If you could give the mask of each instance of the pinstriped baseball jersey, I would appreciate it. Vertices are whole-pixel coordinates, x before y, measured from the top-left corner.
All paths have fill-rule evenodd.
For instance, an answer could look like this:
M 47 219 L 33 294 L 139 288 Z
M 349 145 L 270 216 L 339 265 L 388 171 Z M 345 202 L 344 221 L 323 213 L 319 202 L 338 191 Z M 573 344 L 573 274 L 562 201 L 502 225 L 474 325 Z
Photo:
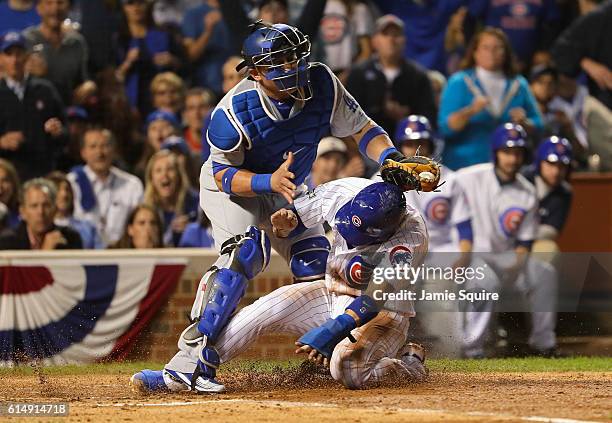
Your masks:
M 439 248 L 448 251 L 448 246 L 453 245 L 457 248 L 457 238 L 452 236 L 455 229 L 455 225 L 470 219 L 471 216 L 467 201 L 461 185 L 457 183 L 455 172 L 442 165 L 441 174 L 444 182 L 439 188 L 439 192 L 432 192 L 428 193 L 422 192 L 410 191 L 405 194 L 407 203 L 414 206 L 420 212 L 424 219 L 427 226 L 429 237 L 429 251 L 434 252 Z
M 349 248 L 345 240 L 336 230 L 334 220 L 337 211 L 360 191 L 375 182 L 370 180 L 359 178 L 345 178 L 321 185 L 306 195 L 295 200 L 294 206 L 304 225 L 308 228 L 327 221 L 333 229 L 333 236 L 331 248 L 326 267 L 326 285 L 330 292 L 355 296 L 361 295 L 361 290 L 366 288 L 373 268 L 367 264 L 389 267 L 406 264 L 417 267 L 421 263 L 427 251 L 427 231 L 420 212 L 407 205 L 405 219 L 392 237 L 384 243 L 363 247 Z M 396 310 L 410 313 L 414 311 L 411 302 L 401 301 L 407 308 Z
M 506 252 L 514 249 L 517 241 L 531 241 L 535 239 L 538 223 L 537 208 L 538 204 L 535 189 L 522 175 L 518 174 L 513 182 L 501 184 L 497 177 L 492 162 L 468 167 L 460 170 L 456 174 L 456 178 L 463 188 L 466 197 L 472 214 L 472 224 L 474 236 L 473 250 L 477 252 Z

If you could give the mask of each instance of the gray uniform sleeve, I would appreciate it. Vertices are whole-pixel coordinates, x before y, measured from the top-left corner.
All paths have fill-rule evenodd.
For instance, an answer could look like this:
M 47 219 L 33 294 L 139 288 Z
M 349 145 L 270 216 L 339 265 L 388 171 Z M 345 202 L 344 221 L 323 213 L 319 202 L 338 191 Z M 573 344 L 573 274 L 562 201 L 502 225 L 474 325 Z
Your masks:
M 334 107 L 331 120 L 331 132 L 333 136 L 340 138 L 351 136 L 361 130 L 370 120 L 358 103 L 342 84 L 334 74 L 329 71 L 332 76 L 334 82 L 336 95 Z

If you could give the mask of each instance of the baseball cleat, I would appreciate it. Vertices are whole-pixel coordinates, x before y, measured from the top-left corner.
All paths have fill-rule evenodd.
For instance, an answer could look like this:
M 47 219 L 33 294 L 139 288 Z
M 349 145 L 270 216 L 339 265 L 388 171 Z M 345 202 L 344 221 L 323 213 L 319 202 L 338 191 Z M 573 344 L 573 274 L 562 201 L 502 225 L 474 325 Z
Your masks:
M 155 371 L 146 369 L 134 374 L 130 379 L 130 385 L 133 391 L 141 393 L 147 393 L 167 391 L 169 390 L 164 380 L 162 371 Z
M 198 393 L 221 393 L 225 391 L 225 386 L 213 378 L 207 378 L 199 375 L 196 380 L 193 390 Z M 192 390 L 192 373 L 184 373 L 171 370 L 165 370 L 166 373 L 172 381 L 174 383 L 180 383 L 183 390 Z

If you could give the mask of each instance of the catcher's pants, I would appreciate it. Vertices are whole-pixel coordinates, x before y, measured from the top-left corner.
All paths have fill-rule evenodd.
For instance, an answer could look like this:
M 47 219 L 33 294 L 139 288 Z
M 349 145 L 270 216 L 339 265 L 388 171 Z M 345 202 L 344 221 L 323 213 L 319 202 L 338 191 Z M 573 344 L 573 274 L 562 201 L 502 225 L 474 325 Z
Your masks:
M 243 351 L 262 334 L 271 333 L 284 333 L 293 335 L 297 338 L 311 329 L 322 325 L 327 319 L 336 317 L 344 312 L 345 308 L 353 301 L 354 297 L 346 295 L 338 295 L 329 292 L 323 281 L 314 281 L 284 286 L 261 298 L 238 312 L 228 323 L 220 335 L 215 345 L 220 355 L 222 363 L 229 361 Z M 382 311 L 376 318 L 351 333 L 358 342 L 352 343 L 347 337 L 334 348 L 330 364 L 330 370 L 334 379 L 339 381 L 349 388 L 354 389 L 362 388 L 369 382 L 381 381 L 385 376 L 393 374 L 416 381 L 424 380 L 426 374 L 424 365 L 417 359 L 412 357 L 404 361 L 396 358 L 406 341 L 406 336 L 409 325 L 409 315 L 401 313 Z M 196 365 L 198 350 L 188 344 L 181 338 L 178 344 L 180 350 L 166 366 L 167 369 L 190 373 L 194 371 Z
M 556 324 L 557 272 L 551 265 L 534 259 L 529 259 L 522 274 L 517 278 L 514 287 L 523 297 L 531 311 L 531 329 L 528 342 L 532 348 L 543 351 L 556 346 L 555 328 Z M 468 303 L 464 313 L 463 330 L 463 352 L 466 357 L 484 356 L 484 348 L 495 307 L 494 301 L 479 301 L 474 303 Z M 466 282 L 464 289 L 477 291 L 484 289 L 490 292 L 501 292 L 501 286 L 499 265 L 487 258 L 486 263 L 485 278 L 481 281 Z M 485 264 L 483 259 L 477 258 L 472 263 L 473 268 Z

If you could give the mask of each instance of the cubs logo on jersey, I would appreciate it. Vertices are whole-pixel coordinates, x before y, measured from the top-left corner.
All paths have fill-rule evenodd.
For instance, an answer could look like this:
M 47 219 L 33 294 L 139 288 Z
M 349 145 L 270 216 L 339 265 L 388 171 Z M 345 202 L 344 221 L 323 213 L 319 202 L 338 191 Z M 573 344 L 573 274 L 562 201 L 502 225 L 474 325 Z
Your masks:
M 389 259 L 390 263 L 394 266 L 401 265 L 411 265 L 413 257 L 411 250 L 407 246 L 403 245 L 399 245 L 392 248 L 389 254 Z
M 503 212 L 500 216 L 499 221 L 500 227 L 502 231 L 506 236 L 510 238 L 515 236 L 519 227 L 523 220 L 527 210 L 517 207 L 511 207 Z
M 446 224 L 449 218 L 450 204 L 449 199 L 444 197 L 435 197 L 426 205 L 425 210 L 425 215 L 427 220 L 435 224 L 442 225 Z
M 345 270 L 345 278 L 347 283 L 351 288 L 360 289 L 365 289 L 371 279 L 373 272 L 375 266 L 369 264 L 363 261 L 362 257 L 358 255 L 349 260 Z

